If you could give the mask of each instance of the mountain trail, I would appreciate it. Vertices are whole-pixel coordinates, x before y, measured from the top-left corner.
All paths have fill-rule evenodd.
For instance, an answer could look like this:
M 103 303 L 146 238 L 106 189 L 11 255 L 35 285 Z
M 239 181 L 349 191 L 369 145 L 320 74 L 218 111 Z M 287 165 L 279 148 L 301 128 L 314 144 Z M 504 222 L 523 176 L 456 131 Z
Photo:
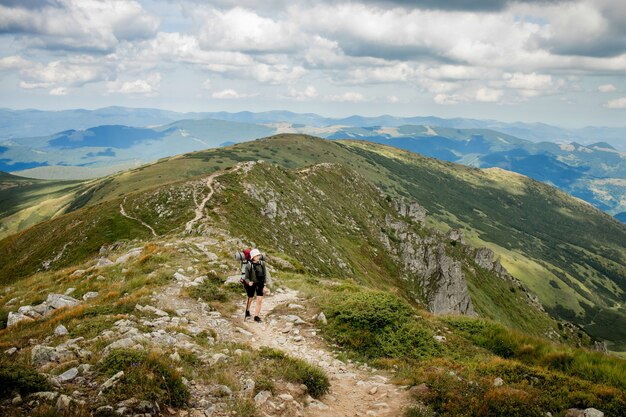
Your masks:
M 123 206 L 123 203 L 120 203 L 120 214 L 125 217 L 133 220 L 137 221 L 150 230 L 153 236 L 157 238 L 157 235 L 154 229 L 149 225 L 140 219 L 129 215 L 130 214 L 127 214 Z
M 319 400 L 310 400 L 303 411 L 305 417 L 354 417 L 377 416 L 383 417 L 402 416 L 405 407 L 410 403 L 409 395 L 405 387 L 395 385 L 389 382 L 389 376 L 364 365 L 359 366 L 336 359 L 327 344 L 319 334 L 320 330 L 316 328 L 314 319 L 305 320 L 305 315 L 308 310 L 307 301 L 301 297 L 297 291 L 289 289 L 280 289 L 269 296 L 264 297 L 262 312 L 263 322 L 257 323 L 251 320 L 244 321 L 245 296 L 236 302 L 240 312 L 224 318 L 219 312 L 210 311 L 207 304 L 179 295 L 184 283 L 176 282 L 157 295 L 157 303 L 160 308 L 174 310 L 185 309 L 190 311 L 185 315 L 202 330 L 212 329 L 217 335 L 217 340 L 246 343 L 257 349 L 265 346 L 282 351 L 290 356 L 300 358 L 323 369 L 330 378 L 330 392 Z
M 191 234 L 193 226 L 200 220 L 204 217 L 204 209 L 207 203 L 212 197 L 215 191 L 213 187 L 213 183 L 216 178 L 228 172 L 230 173 L 238 171 L 241 167 L 238 165 L 229 171 L 218 171 L 208 176 L 206 180 L 206 185 L 209 190 L 209 192 L 203 200 L 199 203 L 197 205 L 195 209 L 195 217 L 191 220 L 186 223 L 185 227 L 185 231 L 187 234 Z M 195 202 L 195 196 L 194 199 Z

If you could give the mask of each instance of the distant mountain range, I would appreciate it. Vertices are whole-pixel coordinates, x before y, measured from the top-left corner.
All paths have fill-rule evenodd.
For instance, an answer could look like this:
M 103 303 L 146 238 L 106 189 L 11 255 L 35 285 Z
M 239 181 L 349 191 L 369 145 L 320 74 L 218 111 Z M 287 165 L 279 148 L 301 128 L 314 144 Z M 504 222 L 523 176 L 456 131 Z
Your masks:
M 356 139 L 386 144 L 443 160 L 481 168 L 497 167 L 516 172 L 558 187 L 623 220 L 626 216 L 626 154 L 625 148 L 626 128 L 589 128 L 577 130 L 567 130 L 543 124 L 503 123 L 497 121 L 427 117 L 402 118 L 390 116 L 368 117 L 356 116 L 340 119 L 327 118 L 314 114 L 299 114 L 286 111 L 252 112 L 179 113 L 152 109 L 134 109 L 111 107 L 97 110 L 69 110 L 54 112 L 31 110 L 0 110 L 0 170 L 34 178 L 49 179 L 81 179 L 97 177 L 174 155 L 246 141 L 279 133 L 306 133 L 329 139 Z M 556 140 L 577 139 L 570 142 Z M 49 129 L 60 129 L 52 134 Z
M 194 112 L 184 113 L 155 109 L 115 107 L 108 107 L 94 110 L 86 110 L 82 109 L 55 111 L 0 109 L 0 141 L 11 138 L 45 136 L 71 129 L 81 130 L 101 125 L 122 125 L 136 127 L 147 127 L 166 124 L 185 119 L 212 119 L 243 123 L 261 124 L 282 123 L 318 127 L 332 126 L 363 127 L 381 126 L 396 127 L 404 125 L 423 125 L 463 129 L 490 129 L 531 141 L 566 142 L 578 142 L 582 144 L 605 142 L 620 150 L 626 151 L 626 127 L 604 127 L 592 126 L 579 129 L 567 129 L 541 123 L 529 123 L 519 122 L 509 123 L 492 120 L 483 120 L 463 118 L 455 118 L 447 119 L 429 116 L 419 117 L 398 117 L 387 115 L 368 117 L 356 115 L 344 118 L 330 118 L 311 113 L 295 113 L 288 111 L 244 112 Z

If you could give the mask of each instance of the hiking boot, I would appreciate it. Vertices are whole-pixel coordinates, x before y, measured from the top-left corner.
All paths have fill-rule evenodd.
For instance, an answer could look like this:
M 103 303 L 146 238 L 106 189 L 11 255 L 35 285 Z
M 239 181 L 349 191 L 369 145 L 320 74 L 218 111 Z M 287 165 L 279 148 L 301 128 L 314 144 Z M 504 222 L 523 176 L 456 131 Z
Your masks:
M 254 321 L 256 322 L 260 322 L 258 323 L 262 322 L 261 318 L 258 316 L 254 316 Z
M 249 310 L 246 310 L 245 312 L 245 316 L 244 320 L 252 316 L 251 315 L 251 314 Z

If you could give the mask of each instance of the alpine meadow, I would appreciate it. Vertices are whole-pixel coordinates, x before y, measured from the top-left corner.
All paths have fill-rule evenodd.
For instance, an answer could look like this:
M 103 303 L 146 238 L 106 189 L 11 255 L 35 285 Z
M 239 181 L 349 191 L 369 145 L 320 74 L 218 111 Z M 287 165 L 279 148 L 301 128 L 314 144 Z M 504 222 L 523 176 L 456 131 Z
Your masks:
M 271 0 L 0 0 L 0 417 L 626 417 L 626 3 L 622 0 Z

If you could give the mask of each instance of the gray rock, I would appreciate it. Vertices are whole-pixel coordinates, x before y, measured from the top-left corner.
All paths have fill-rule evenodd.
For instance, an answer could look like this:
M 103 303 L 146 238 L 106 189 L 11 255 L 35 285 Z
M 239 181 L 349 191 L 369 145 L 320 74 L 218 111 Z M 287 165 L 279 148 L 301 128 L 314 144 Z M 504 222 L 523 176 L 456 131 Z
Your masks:
M 504 380 L 502 378 L 498 377 L 494 379 L 493 384 L 495 387 L 499 387 L 503 385 L 504 385 Z
M 91 299 L 97 298 L 99 294 L 98 292 L 88 292 L 84 294 L 82 298 L 83 298 L 84 301 L 87 301 Z
M 488 270 L 494 270 L 494 260 L 493 262 L 494 252 L 487 248 L 479 248 L 476 252 L 474 259 L 477 264 L 481 267 Z
M 186 276 L 178 272 L 175 272 L 173 276 L 177 281 L 183 281 L 181 282 L 189 281 L 189 278 Z
M 34 319 L 24 314 L 17 312 L 9 312 L 7 320 L 7 327 L 10 327 L 15 325 L 20 322 L 25 321 L 31 321 Z
M 170 359 L 175 362 L 180 362 L 181 360 L 181 358 L 178 352 L 177 351 L 168 356 Z
M 12 347 L 4 351 L 4 353 L 10 356 L 16 353 L 19 350 L 16 347 Z
M 94 415 L 97 417 L 98 416 L 109 416 L 114 412 L 114 408 L 113 407 L 109 405 L 105 405 L 105 406 L 98 407 L 95 411 Z
M 64 293 L 64 295 L 70 295 L 76 291 L 76 288 L 75 288 L 71 287 L 73 288 L 68 288 Z
M 324 312 L 320 312 L 318 316 L 317 317 L 317 321 L 318 321 L 325 325 L 328 323 L 327 320 L 326 316 L 325 316 Z
M 97 268 L 101 268 L 106 267 L 112 265 L 116 264 L 115 263 L 107 258 L 101 257 L 98 261 L 95 266 Z
M 284 401 L 293 401 L 294 399 L 294 397 L 290 394 L 285 393 L 283 394 L 278 395 L 278 398 L 282 399 Z
M 240 284 L 239 279 L 240 281 L 241 276 L 240 274 L 238 275 L 234 275 L 228 276 L 225 282 L 224 281 L 224 285 L 236 284 Z
M 120 371 L 114 375 L 102 384 L 100 388 L 100 394 L 106 390 L 112 387 L 117 384 L 120 379 L 124 376 L 124 371 Z
M 445 336 L 437 335 L 436 336 L 435 334 L 434 339 L 437 341 L 441 343 L 447 342 L 446 341 L 446 340 Z
M 73 307 L 81 303 L 80 301 L 70 296 L 62 294 L 49 294 L 46 300 L 46 304 L 54 309 L 57 309 L 65 307 Z
M 12 399 L 11 403 L 14 405 L 18 405 L 22 403 L 22 397 L 18 394 L 17 396 Z
M 282 317 L 288 322 L 290 322 L 296 324 L 306 324 L 306 322 L 296 315 L 287 315 Z
M 60 324 L 55 328 L 54 333 L 55 335 L 61 337 L 59 336 L 64 336 L 69 334 L 69 333 L 67 329 L 64 325 Z
M 604 413 L 601 411 L 594 408 L 588 408 L 584 410 L 584 416 L 587 417 L 604 417 Z
M 74 367 L 64 372 L 64 373 L 58 376 L 58 380 L 61 382 L 67 382 L 71 381 L 78 376 L 78 368 Z
M 222 353 L 217 353 L 213 355 L 212 356 L 209 362 L 210 362 L 211 365 L 214 365 L 220 362 L 225 362 L 228 358 L 228 356 Z
M 53 401 L 56 399 L 59 394 L 58 392 L 44 391 L 40 392 L 37 392 L 30 395 L 29 397 L 39 399 L 45 401 Z
M 255 403 L 258 407 L 259 406 L 263 405 L 272 395 L 270 391 L 260 391 L 254 398 Z
M 300 304 L 292 303 L 288 305 L 288 308 L 293 309 L 299 309 L 303 310 L 306 308 Z
M 62 394 L 64 395 L 60 395 L 58 400 L 57 401 L 57 411 L 62 412 L 69 410 L 72 403 L 72 397 Z
M 138 257 L 141 253 L 142 252 L 142 248 L 136 248 L 132 249 L 128 252 L 126 254 L 122 255 L 116 259 L 115 264 L 122 264 L 128 262 L 130 259 Z
M 464 237 L 462 231 L 461 231 L 457 229 L 450 229 L 447 234 L 448 241 L 449 240 L 453 242 L 457 242 L 463 244 L 464 242 Z
M 31 351 L 31 363 L 37 368 L 42 366 L 50 362 L 58 361 L 59 357 L 55 348 L 39 345 L 35 345 Z

